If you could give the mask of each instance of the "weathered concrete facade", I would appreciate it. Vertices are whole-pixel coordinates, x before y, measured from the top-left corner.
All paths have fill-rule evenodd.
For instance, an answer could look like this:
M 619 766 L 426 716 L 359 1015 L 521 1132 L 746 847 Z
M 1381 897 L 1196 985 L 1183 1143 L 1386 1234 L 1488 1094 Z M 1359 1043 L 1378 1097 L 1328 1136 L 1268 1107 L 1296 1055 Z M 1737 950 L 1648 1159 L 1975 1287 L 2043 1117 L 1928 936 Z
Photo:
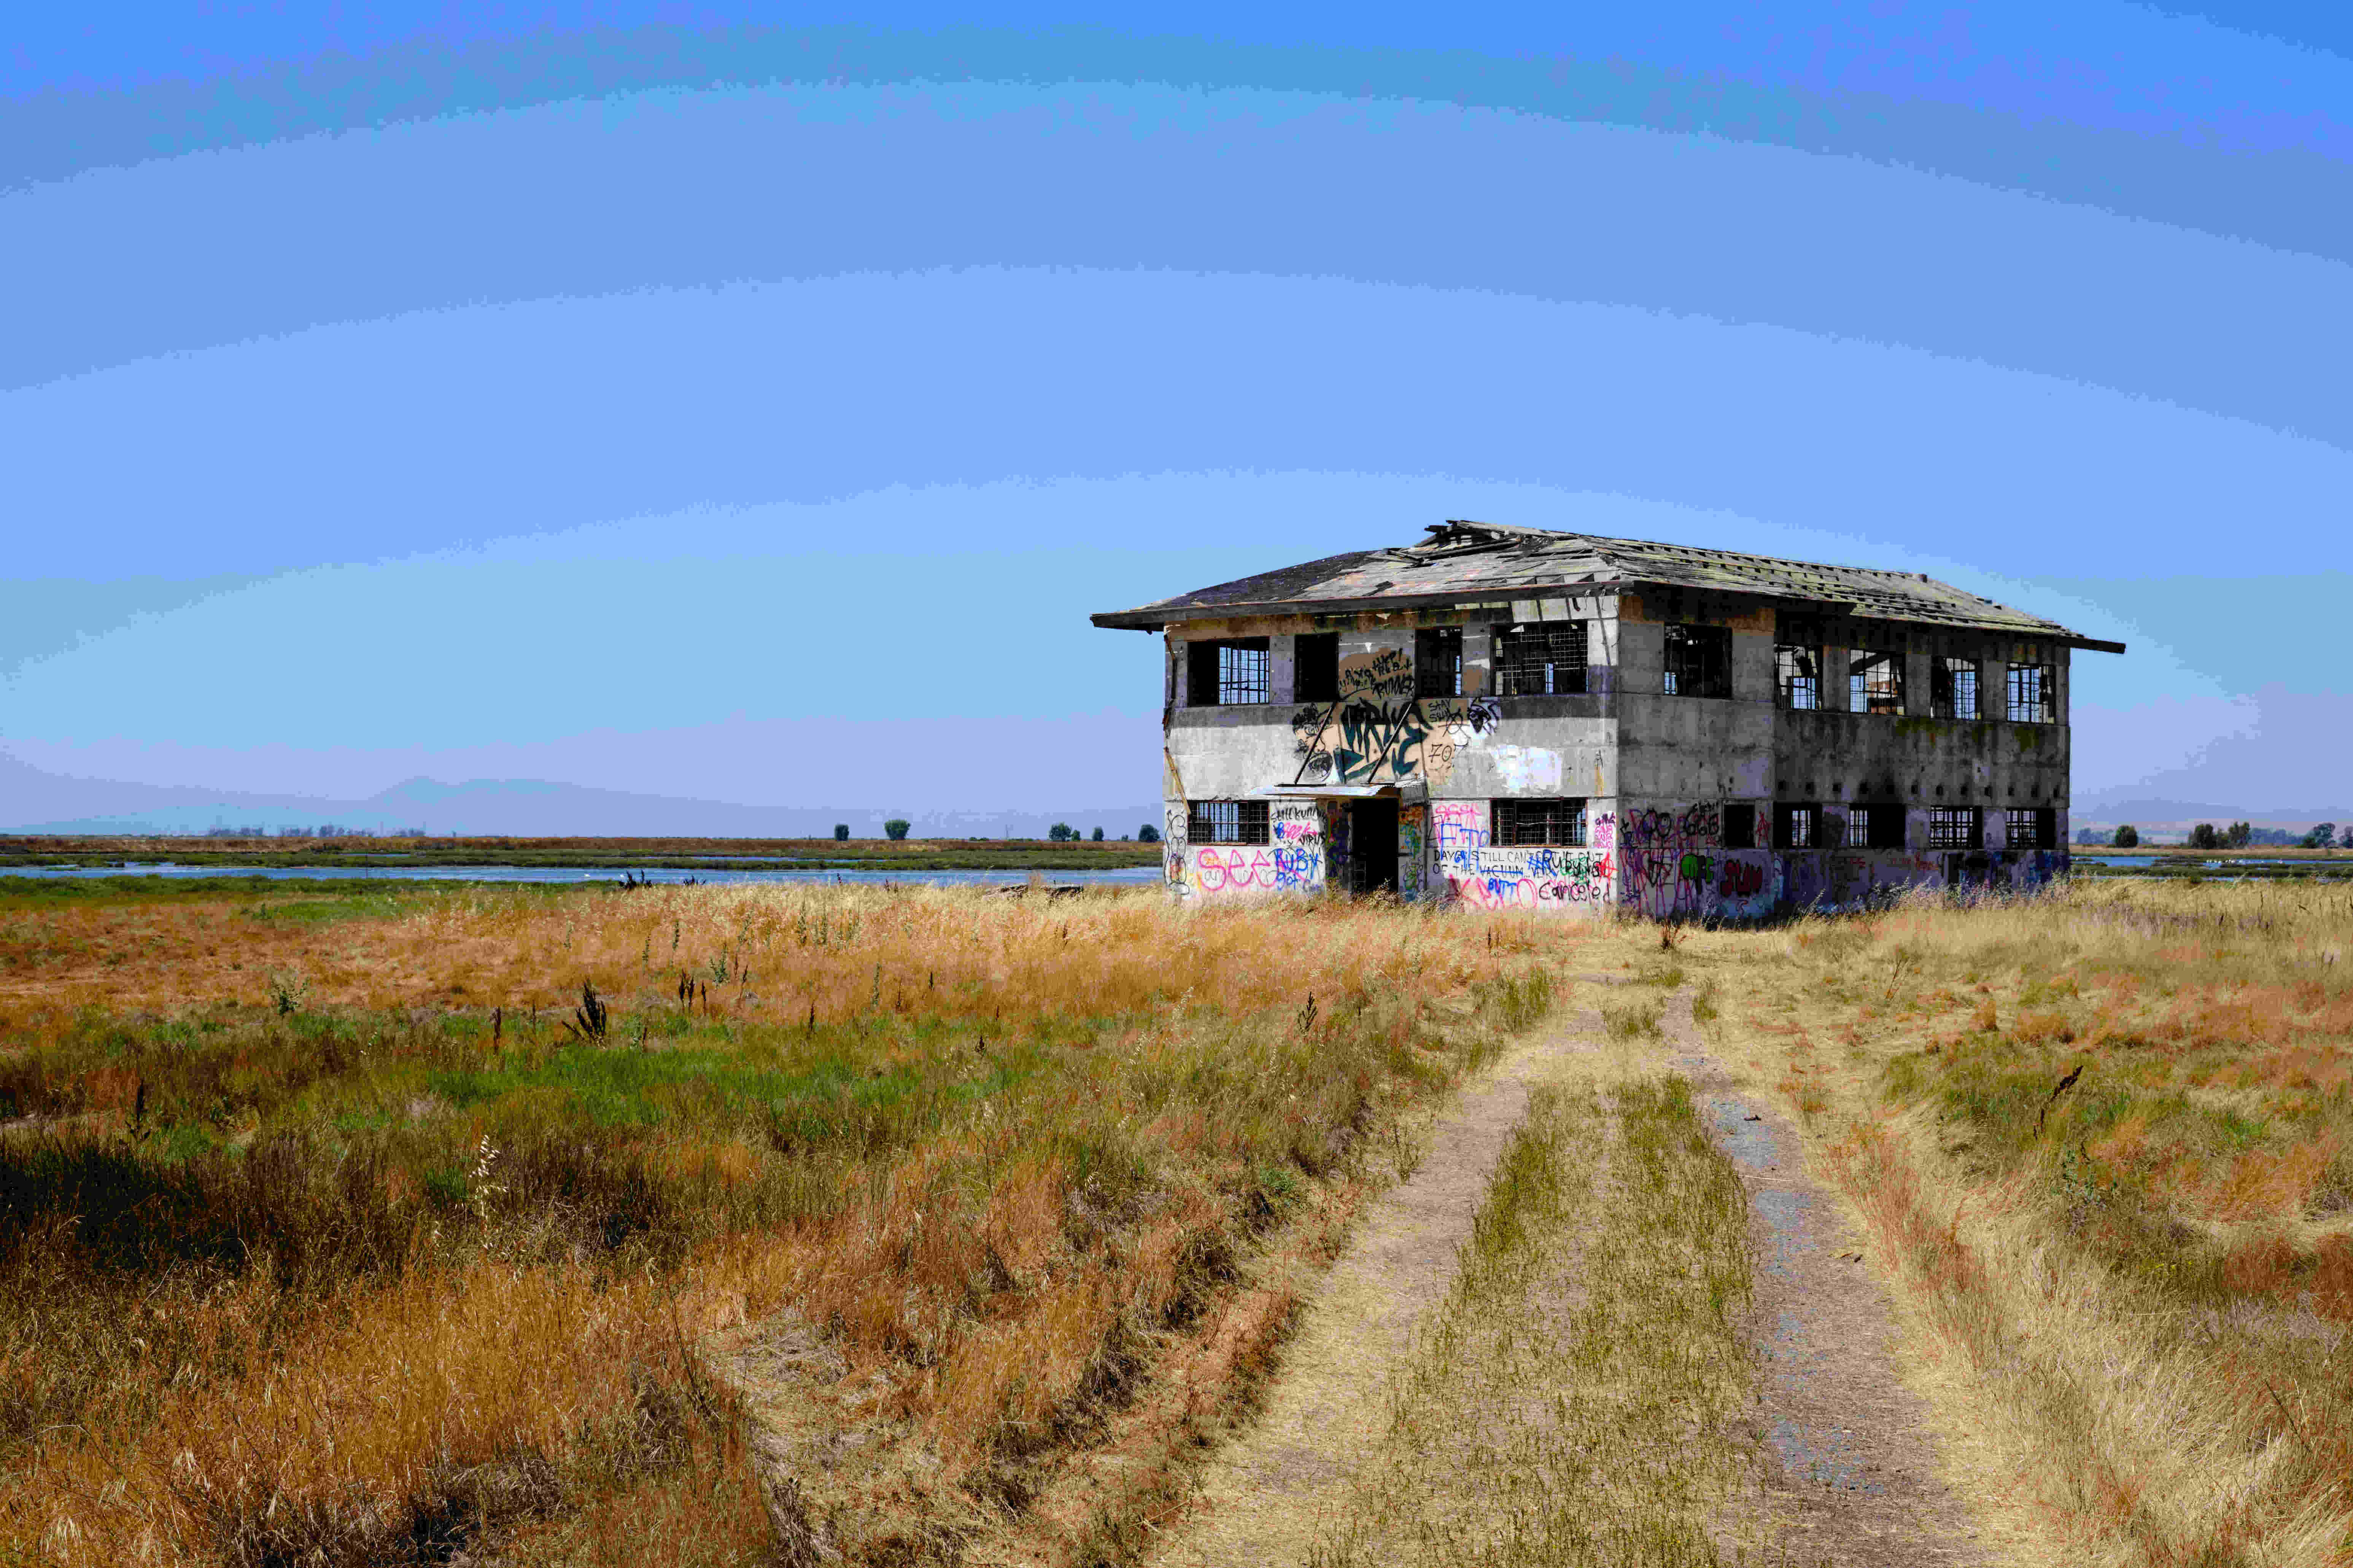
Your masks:
M 2123 649 L 1914 574 L 1825 566 L 1625 541 L 1451 521 L 1420 545 L 1339 556 L 1095 617 L 1096 625 L 1164 632 L 1166 856 L 1171 887 L 1202 899 L 1342 889 L 1584 914 L 1619 908 L 1659 918 L 1755 917 L 1785 906 L 1847 906 L 1905 885 L 2031 884 L 2065 869 L 2068 785 L 2067 669 L 2073 648 Z

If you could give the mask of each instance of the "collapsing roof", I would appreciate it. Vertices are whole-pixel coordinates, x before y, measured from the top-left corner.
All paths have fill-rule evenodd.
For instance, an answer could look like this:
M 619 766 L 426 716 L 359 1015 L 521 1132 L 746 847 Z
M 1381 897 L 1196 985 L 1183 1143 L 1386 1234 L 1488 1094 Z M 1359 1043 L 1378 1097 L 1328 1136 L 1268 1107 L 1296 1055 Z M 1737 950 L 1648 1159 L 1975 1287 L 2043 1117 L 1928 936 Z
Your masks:
M 1453 520 L 1429 528 L 1430 538 L 1418 544 L 1340 554 L 1208 587 L 1132 609 L 1093 615 L 1097 626 L 1152 630 L 1189 620 L 1279 614 L 1335 614 L 1451 605 L 1487 595 L 1644 585 L 1714 591 L 1785 601 L 1794 609 L 1947 627 L 1986 630 L 2122 654 L 2125 645 L 2094 638 L 1917 574 L 1798 562 L 1708 549 Z

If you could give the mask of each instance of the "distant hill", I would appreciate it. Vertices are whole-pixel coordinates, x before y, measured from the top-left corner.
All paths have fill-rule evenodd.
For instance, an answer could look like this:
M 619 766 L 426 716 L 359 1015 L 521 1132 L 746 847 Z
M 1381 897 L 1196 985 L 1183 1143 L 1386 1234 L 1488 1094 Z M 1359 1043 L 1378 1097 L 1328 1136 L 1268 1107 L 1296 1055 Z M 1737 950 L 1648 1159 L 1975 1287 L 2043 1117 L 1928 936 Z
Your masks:
M 2075 827 L 2109 827 L 2127 822 L 2141 829 L 2184 830 L 2202 821 L 2220 826 L 2243 820 L 2254 827 L 2305 831 L 2322 820 L 2353 826 L 2353 805 L 2253 806 L 2179 799 L 2143 794 L 2138 786 L 2123 786 L 2075 796 L 2070 812 L 2071 821 Z
M 847 824 L 856 837 L 881 837 L 885 820 L 903 816 L 918 837 L 1042 837 L 1056 821 L 1087 833 L 1100 825 L 1113 839 L 1163 822 L 1160 802 L 1040 810 L 922 811 L 896 805 L 766 806 L 605 790 L 542 781 L 477 780 L 453 784 L 417 777 L 361 800 L 227 792 L 61 777 L 0 756 L 0 832 L 65 834 L 200 833 L 216 826 L 268 831 L 329 825 L 343 829 L 386 833 L 419 827 L 436 835 L 803 837 L 829 836 L 837 824 Z

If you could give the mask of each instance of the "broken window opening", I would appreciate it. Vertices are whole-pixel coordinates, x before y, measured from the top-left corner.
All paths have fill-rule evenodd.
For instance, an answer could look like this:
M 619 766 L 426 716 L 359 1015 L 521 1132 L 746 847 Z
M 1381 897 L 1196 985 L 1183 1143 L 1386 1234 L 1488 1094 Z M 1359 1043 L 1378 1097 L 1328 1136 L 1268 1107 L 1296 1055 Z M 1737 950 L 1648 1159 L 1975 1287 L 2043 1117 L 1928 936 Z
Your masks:
M 2047 723 L 2055 721 L 2055 685 L 2050 665 L 2012 663 L 2008 667 L 2007 688 L 2008 718 L 2013 722 Z
M 1927 834 L 1928 848 L 1943 850 L 1975 849 L 1981 846 L 1981 822 L 1979 807 L 1934 807 L 1928 813 Z
M 1422 698 L 1450 698 L 1462 695 L 1463 652 L 1462 633 L 1460 627 L 1422 628 L 1416 632 L 1416 695 Z
M 1269 638 L 1260 637 L 1188 643 L 1188 706 L 1262 704 L 1271 700 Z
M 1844 841 L 1847 847 L 1900 848 L 1905 847 L 1905 807 L 1891 804 L 1855 805 L 1849 808 Z
M 1785 849 L 1812 849 L 1820 847 L 1820 806 L 1813 804 L 1777 803 L 1775 809 L 1775 847 Z
M 1850 653 L 1850 709 L 1853 712 L 1899 716 L 1904 710 L 1904 656 L 1899 653 L 1853 648 Z
M 1733 803 L 1724 806 L 1721 818 L 1721 844 L 1725 848 L 1753 848 L 1757 847 L 1756 826 L 1756 805 L 1752 803 Z
M 1538 846 L 1583 847 L 1587 842 L 1587 802 L 1582 799 L 1552 798 L 1548 799 L 1499 799 L 1491 803 L 1492 844 L 1498 846 Z
M 2056 847 L 2056 814 L 2053 808 L 2010 808 L 2006 811 L 2005 831 L 2007 847 L 2012 849 L 2049 849 Z
M 1805 710 L 1820 710 L 1821 703 L 1821 656 L 1819 647 L 1781 644 L 1776 647 L 1777 683 L 1782 707 Z
M 1931 659 L 1931 716 L 1943 719 L 1974 721 L 1980 717 L 1978 699 L 1978 671 L 1975 660 L 1941 655 Z
M 1338 699 L 1338 634 L 1306 634 L 1294 638 L 1294 700 L 1304 702 L 1332 702 Z
M 1662 690 L 1665 695 L 1723 699 L 1731 697 L 1730 634 L 1728 627 L 1675 625 L 1667 626 Z
M 1271 842 L 1269 802 L 1263 801 L 1234 800 L 1198 800 L 1188 803 L 1188 840 L 1195 844 L 1264 845 Z
M 1554 695 L 1586 692 L 1588 641 L 1587 623 L 1577 621 L 1499 628 L 1495 634 L 1493 659 L 1501 696 Z

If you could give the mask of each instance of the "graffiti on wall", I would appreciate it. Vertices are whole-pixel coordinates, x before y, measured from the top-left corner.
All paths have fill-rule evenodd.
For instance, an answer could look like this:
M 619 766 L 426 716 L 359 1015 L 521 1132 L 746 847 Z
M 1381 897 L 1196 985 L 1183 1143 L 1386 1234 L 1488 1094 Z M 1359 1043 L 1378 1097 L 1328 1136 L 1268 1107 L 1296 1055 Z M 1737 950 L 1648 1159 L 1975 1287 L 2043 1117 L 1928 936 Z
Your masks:
M 1358 784 L 1394 783 L 1419 777 L 1441 785 L 1452 773 L 1455 758 L 1463 750 L 1482 743 L 1500 721 L 1500 707 L 1491 699 L 1417 699 L 1411 660 L 1401 649 L 1385 649 L 1347 658 L 1339 664 L 1339 696 L 1333 703 L 1303 706 L 1294 712 L 1293 723 L 1298 782 Z
M 1599 910 L 1614 900 L 1615 869 L 1609 852 L 1584 848 L 1488 846 L 1441 849 L 1438 858 L 1449 898 L 1474 908 L 1576 909 Z
M 1427 807 L 1412 805 L 1400 808 L 1398 840 L 1398 885 L 1400 897 L 1410 900 L 1421 897 Z
M 1482 801 L 1434 801 L 1430 806 L 1435 847 L 1441 855 L 1448 850 L 1485 847 L 1489 841 L 1488 805 Z
M 1713 804 L 1680 809 L 1651 809 L 1624 811 L 1618 825 L 1623 868 L 1622 903 L 1654 919 L 1684 918 L 1706 913 L 1713 898 L 1720 844 L 1720 809 Z
M 1182 840 L 1187 819 L 1183 805 L 1168 807 L 1170 846 L 1167 859 L 1170 885 L 1182 896 L 1215 896 L 1289 891 L 1321 891 L 1326 880 L 1326 842 L 1324 816 L 1312 799 L 1271 802 L 1267 845 L 1187 845 Z
M 1305 891 L 1319 890 L 1325 885 L 1326 868 L 1323 819 L 1314 801 L 1277 801 L 1271 809 L 1273 863 L 1273 886 L 1280 890 Z

